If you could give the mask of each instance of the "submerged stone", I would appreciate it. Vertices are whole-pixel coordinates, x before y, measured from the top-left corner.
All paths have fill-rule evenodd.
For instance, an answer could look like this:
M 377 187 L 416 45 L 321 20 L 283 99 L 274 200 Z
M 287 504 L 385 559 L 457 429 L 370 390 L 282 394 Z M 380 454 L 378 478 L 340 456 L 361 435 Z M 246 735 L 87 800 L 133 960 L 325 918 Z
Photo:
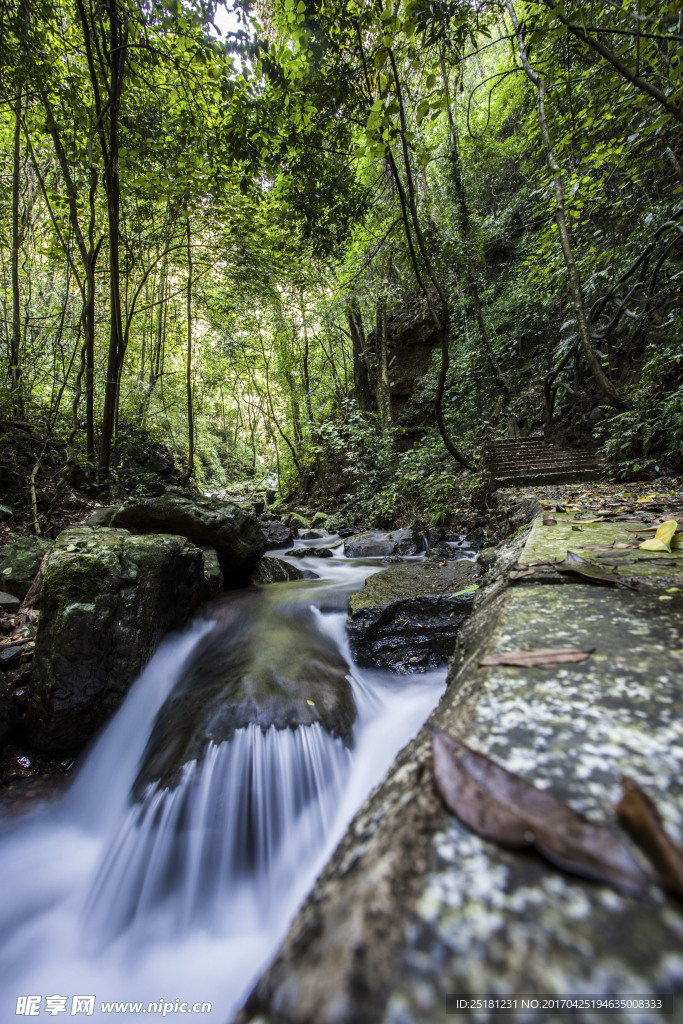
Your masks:
M 150 783 L 172 788 L 178 783 L 183 764 L 202 758 L 209 743 L 221 743 L 232 739 L 236 730 L 251 724 L 279 729 L 305 727 L 317 722 L 333 736 L 338 736 L 349 742 L 356 713 L 351 687 L 347 677 L 348 666 L 334 642 L 320 631 L 311 612 L 299 606 L 280 608 L 268 601 L 265 592 L 246 592 L 233 599 L 226 597 L 211 611 L 218 617 L 212 632 L 201 641 L 197 653 L 191 657 L 177 685 L 157 716 L 134 790 L 139 798 Z
M 330 548 L 324 547 L 303 547 L 292 549 L 286 552 L 287 555 L 299 558 L 308 557 L 325 558 L 329 558 L 333 557 L 333 552 Z
M 359 664 L 380 667 L 402 672 L 424 671 L 445 662 L 453 652 L 460 625 L 469 613 L 481 569 L 471 561 L 462 560 L 442 566 L 432 563 L 404 563 L 368 577 L 363 589 L 351 596 L 347 626 L 352 651 Z
M 226 586 L 238 585 L 245 581 L 265 550 L 265 543 L 261 528 L 252 513 L 237 505 L 219 500 L 204 498 L 175 489 L 160 496 L 146 499 L 131 499 L 118 510 L 112 520 L 112 527 L 123 527 L 132 532 L 143 534 L 158 533 L 178 535 L 201 547 L 206 546 L 215 549 Z
M 27 739 L 37 749 L 52 753 L 73 751 L 83 746 L 120 703 L 167 630 L 182 626 L 204 594 L 204 565 L 201 551 L 178 536 L 133 536 L 121 529 L 80 527 L 60 533 L 46 565 L 41 597 L 41 611 L 35 647 L 26 724 Z

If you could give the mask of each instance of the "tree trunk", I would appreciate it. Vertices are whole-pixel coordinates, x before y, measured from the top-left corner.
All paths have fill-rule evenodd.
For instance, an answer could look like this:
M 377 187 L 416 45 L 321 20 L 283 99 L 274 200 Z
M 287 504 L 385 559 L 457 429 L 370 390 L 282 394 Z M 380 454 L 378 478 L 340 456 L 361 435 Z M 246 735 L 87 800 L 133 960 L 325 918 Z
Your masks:
M 387 327 L 386 294 L 382 293 L 378 299 L 376 323 L 376 336 L 378 363 L 377 387 L 378 399 L 378 404 L 382 426 L 382 430 L 385 441 L 389 440 L 392 424 L 392 414 L 387 352 Z
M 185 482 L 189 482 L 194 472 L 194 421 L 192 375 L 192 346 L 193 342 L 192 325 L 192 299 L 193 267 L 191 243 L 191 231 L 189 217 L 186 224 L 187 236 L 188 279 L 187 284 L 187 356 L 186 379 L 187 408 L 188 424 L 188 467 Z
M 545 86 L 543 77 L 531 67 L 523 38 L 512 0 L 505 0 L 515 31 L 522 65 L 527 76 L 537 90 L 537 105 L 539 121 L 547 162 L 552 174 L 555 196 L 555 219 L 558 227 L 579 334 L 586 361 L 598 386 L 610 403 L 616 407 L 622 406 L 623 402 L 603 372 L 592 345 L 587 315 L 577 266 L 574 257 L 565 217 L 564 196 L 560 167 L 555 156 L 550 137 L 545 108 Z
M 108 150 L 105 155 L 105 166 L 104 179 L 107 196 L 110 290 L 110 333 L 102 427 L 99 468 L 102 479 L 108 478 L 118 393 L 118 382 L 125 353 L 121 307 L 119 254 L 120 250 L 120 205 L 119 140 L 118 124 L 125 69 L 127 36 L 127 21 L 120 18 L 116 0 L 107 0 L 106 7 L 109 18 L 109 37 L 110 53 Z
M 494 376 L 506 403 L 510 398 L 510 389 L 493 350 L 482 311 L 476 280 L 476 268 L 474 259 L 471 253 L 471 223 L 461 170 L 459 145 L 456 125 L 452 113 L 448 75 L 443 52 L 440 61 L 442 79 L 445 93 L 451 150 L 450 157 L 452 175 L 458 203 L 460 224 L 467 250 L 467 287 L 474 309 L 481 340 Z
M 10 382 L 13 411 L 18 418 L 23 416 L 21 353 L 21 322 L 19 274 L 19 254 L 22 240 L 21 235 L 19 203 L 20 196 L 21 156 L 21 122 L 22 100 L 21 88 L 17 87 L 15 98 L 15 123 L 13 153 L 12 199 L 11 279 L 12 283 L 12 328 L 10 354 Z
M 365 337 L 361 314 L 356 300 L 354 298 L 348 312 L 348 318 L 349 328 L 352 340 L 352 350 L 355 398 L 361 412 L 369 412 L 372 406 L 370 376 L 367 363 Z

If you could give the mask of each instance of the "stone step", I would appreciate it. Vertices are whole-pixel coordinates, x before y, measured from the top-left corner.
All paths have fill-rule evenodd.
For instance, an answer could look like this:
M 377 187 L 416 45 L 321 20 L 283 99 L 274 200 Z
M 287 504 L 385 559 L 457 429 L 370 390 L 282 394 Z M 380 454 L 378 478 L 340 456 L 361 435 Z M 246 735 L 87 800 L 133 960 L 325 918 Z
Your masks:
M 543 484 L 586 482 L 599 479 L 602 474 L 602 469 L 565 470 L 559 467 L 556 471 L 546 471 L 536 474 L 529 474 L 517 473 L 513 475 L 499 476 L 492 476 L 492 481 L 494 488 L 500 488 L 526 486 L 535 486 Z
M 581 456 L 574 453 L 566 453 L 563 458 L 552 455 L 542 456 L 538 455 L 522 456 L 515 458 L 511 456 L 501 456 L 492 459 L 486 460 L 488 465 L 509 465 L 513 466 L 522 465 L 545 465 L 570 464 L 584 465 L 588 464 L 596 466 L 600 464 L 600 460 L 593 456 Z
M 493 488 L 587 481 L 596 479 L 601 475 L 602 467 L 601 459 L 592 452 L 554 447 L 542 438 L 527 439 L 505 439 L 487 442 L 482 449 L 482 464 Z

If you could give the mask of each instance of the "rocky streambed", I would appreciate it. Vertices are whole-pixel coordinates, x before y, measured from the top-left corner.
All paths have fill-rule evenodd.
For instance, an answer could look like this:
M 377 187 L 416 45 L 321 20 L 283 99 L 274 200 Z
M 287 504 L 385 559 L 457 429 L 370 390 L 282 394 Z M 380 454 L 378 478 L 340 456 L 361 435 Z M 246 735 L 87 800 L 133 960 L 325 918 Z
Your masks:
M 683 842 L 683 653 L 680 642 L 683 596 L 675 585 L 679 556 L 640 572 L 644 585 L 629 583 L 630 566 L 619 569 L 620 581 L 606 582 L 538 567 L 527 574 L 542 533 L 545 537 L 542 562 L 567 560 L 567 539 L 589 545 L 592 517 L 605 546 L 606 519 L 615 523 L 611 531 L 642 527 L 667 517 L 683 518 L 677 496 L 655 508 L 602 496 L 595 510 L 560 506 L 564 522 L 558 531 L 555 504 L 544 503 L 552 522 L 543 523 L 542 493 L 526 498 L 498 492 L 492 510 L 492 528 L 502 542 L 485 553 L 487 570 L 449 666 L 447 690 L 438 708 L 356 815 L 298 915 L 280 951 L 235 1020 L 240 1024 L 444 1024 L 453 1017 L 482 1021 L 498 1019 L 496 1005 L 507 999 L 507 1016 L 517 1020 L 588 1021 L 624 1020 L 622 1009 L 604 999 L 636 999 L 638 1021 L 666 1021 L 683 995 L 683 917 L 679 903 L 654 882 L 653 869 L 618 828 L 614 811 L 625 774 L 639 784 L 659 808 L 674 843 Z M 563 872 L 531 852 L 511 850 L 471 832 L 445 807 L 434 787 L 431 735 L 439 727 L 542 789 L 551 790 L 592 821 L 621 837 L 653 882 L 639 897 Z M 496 663 L 501 652 L 560 647 L 592 652 L 580 663 L 525 668 Z M 552 1002 L 524 1011 L 520 997 L 566 998 L 567 1010 Z

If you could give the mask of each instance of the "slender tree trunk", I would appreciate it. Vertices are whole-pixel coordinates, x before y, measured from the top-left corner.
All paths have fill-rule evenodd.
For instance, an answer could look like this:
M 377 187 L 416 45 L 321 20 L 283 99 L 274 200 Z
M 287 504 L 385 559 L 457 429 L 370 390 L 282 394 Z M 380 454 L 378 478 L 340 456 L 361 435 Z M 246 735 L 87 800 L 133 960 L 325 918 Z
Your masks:
M 188 466 L 186 481 L 190 479 L 194 472 L 194 420 L 192 374 L 192 347 L 193 343 L 192 322 L 192 297 L 193 269 L 190 222 L 188 217 L 186 226 L 187 236 L 188 277 L 187 286 L 187 356 L 186 379 L 187 410 L 188 422 Z
M 300 407 L 296 392 L 296 387 L 292 371 L 288 370 L 285 373 L 285 378 L 289 389 L 290 399 L 290 405 L 292 420 L 294 439 L 297 449 L 300 448 L 303 439 L 301 419 Z
M 21 351 L 21 320 L 19 274 L 19 255 L 21 243 L 20 209 L 21 147 L 21 122 L 22 100 L 21 88 L 17 87 L 15 98 L 16 107 L 13 152 L 12 201 L 11 277 L 12 285 L 12 329 L 10 355 L 10 382 L 14 415 L 20 418 L 23 414 Z
M 372 405 L 370 375 L 367 357 L 367 346 L 361 313 L 356 299 L 354 297 L 348 312 L 349 329 L 352 340 L 352 350 L 354 381 L 354 390 L 356 401 L 361 412 L 370 412 Z
M 387 326 L 386 295 L 383 291 L 378 298 L 376 324 L 376 333 L 378 364 L 377 390 L 378 394 L 378 404 L 382 426 L 382 430 L 385 441 L 389 441 L 392 424 L 392 414 L 387 352 Z
M 442 78 L 445 94 L 451 152 L 451 168 L 458 204 L 461 229 L 468 249 L 467 260 L 467 288 L 474 307 L 480 337 L 496 381 L 503 394 L 506 403 L 510 398 L 510 389 L 493 350 L 481 306 L 476 279 L 476 266 L 471 251 L 471 223 L 461 170 L 459 143 L 456 126 L 452 112 L 448 74 L 443 53 L 442 51 L 440 62 Z
M 579 334 L 585 358 L 591 372 L 598 386 L 610 403 L 616 407 L 622 406 L 623 402 L 603 372 L 592 345 L 590 331 L 580 279 L 572 248 L 566 221 L 561 170 L 556 158 L 551 142 L 545 108 L 545 86 L 543 77 L 531 66 L 512 0 L 505 0 L 515 31 L 522 65 L 527 76 L 537 90 L 537 105 L 539 122 L 548 166 L 552 174 L 555 196 L 555 219 L 558 227 Z
M 120 288 L 120 227 L 119 116 L 125 69 L 127 41 L 127 21 L 120 17 L 116 0 L 107 0 L 106 7 L 109 18 L 110 67 L 109 72 L 109 125 L 104 178 L 107 196 L 110 275 L 110 335 L 102 426 L 99 469 L 103 479 L 108 478 L 121 368 L 125 353 Z

